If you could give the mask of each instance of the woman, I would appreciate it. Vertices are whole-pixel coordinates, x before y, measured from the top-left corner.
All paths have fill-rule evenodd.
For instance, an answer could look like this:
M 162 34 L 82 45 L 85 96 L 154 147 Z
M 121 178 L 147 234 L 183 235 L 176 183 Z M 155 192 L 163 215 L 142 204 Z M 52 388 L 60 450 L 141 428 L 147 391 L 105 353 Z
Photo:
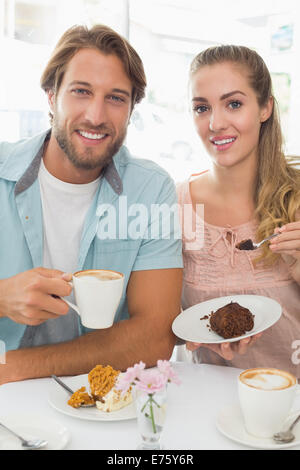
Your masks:
M 300 223 L 297 216 L 300 203 L 300 172 L 291 161 L 287 161 L 282 151 L 282 136 L 269 72 L 262 58 L 255 52 L 245 47 L 224 45 L 210 48 L 198 54 L 192 62 L 190 74 L 192 113 L 196 130 L 211 158 L 211 169 L 193 177 L 177 187 L 180 205 L 192 204 L 194 211 L 198 204 L 204 206 L 204 245 L 199 249 L 193 249 L 183 233 L 184 259 L 185 267 L 183 293 L 183 309 L 212 298 L 236 294 L 252 294 L 270 297 L 278 301 L 283 307 L 283 314 L 277 323 L 259 335 L 236 342 L 211 345 L 187 343 L 187 349 L 193 352 L 193 361 L 227 365 L 243 368 L 262 366 L 282 368 L 290 371 L 300 377 L 300 266 Z M 281 233 L 258 251 L 241 251 L 235 247 L 238 242 L 245 239 L 259 241 L 276 231 Z M 182 222 L 185 228 L 190 220 L 186 220 L 187 211 L 182 211 L 185 218 Z

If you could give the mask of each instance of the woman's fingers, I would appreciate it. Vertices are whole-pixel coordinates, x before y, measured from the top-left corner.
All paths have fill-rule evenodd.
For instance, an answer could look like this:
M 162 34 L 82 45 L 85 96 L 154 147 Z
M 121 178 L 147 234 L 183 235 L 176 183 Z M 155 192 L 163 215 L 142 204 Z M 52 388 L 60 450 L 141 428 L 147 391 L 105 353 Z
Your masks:
M 191 342 L 186 342 L 186 348 L 190 351 L 195 351 L 200 347 L 204 347 L 216 353 L 222 357 L 226 360 L 232 360 L 236 354 L 245 355 L 248 349 L 248 348 L 253 346 L 257 340 L 261 337 L 263 333 L 259 333 L 257 334 L 243 339 L 239 341 L 233 342 L 226 342 L 218 344 L 207 344 Z

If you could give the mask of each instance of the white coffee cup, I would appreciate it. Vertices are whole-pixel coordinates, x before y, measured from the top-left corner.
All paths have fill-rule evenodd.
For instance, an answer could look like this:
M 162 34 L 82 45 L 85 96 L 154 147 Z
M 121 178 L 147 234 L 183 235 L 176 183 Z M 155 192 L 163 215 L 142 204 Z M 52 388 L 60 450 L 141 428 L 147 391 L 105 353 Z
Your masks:
M 87 327 L 93 329 L 102 329 L 112 327 L 115 315 L 122 295 L 124 282 L 124 274 L 115 271 L 100 269 L 92 269 L 90 270 L 85 270 L 74 273 L 71 283 L 73 288 L 76 305 L 64 298 L 63 300 L 80 315 L 82 324 Z
M 291 411 L 296 394 L 299 390 L 296 377 L 291 373 L 273 368 L 254 368 L 243 371 L 238 378 L 238 389 L 240 405 L 246 430 L 250 434 L 262 438 L 271 438 L 277 432 L 281 431 L 287 417 Z

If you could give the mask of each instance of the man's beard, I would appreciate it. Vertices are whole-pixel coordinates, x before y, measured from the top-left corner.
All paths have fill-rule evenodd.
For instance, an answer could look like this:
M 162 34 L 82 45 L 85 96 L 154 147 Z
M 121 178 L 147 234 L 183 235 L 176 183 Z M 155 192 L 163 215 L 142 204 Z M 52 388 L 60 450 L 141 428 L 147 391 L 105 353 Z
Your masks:
M 62 127 L 60 127 L 54 116 L 52 127 L 52 130 L 59 146 L 63 151 L 69 160 L 76 168 L 86 170 L 92 170 L 97 168 L 102 169 L 109 165 L 113 157 L 118 151 L 122 145 L 126 137 L 127 130 L 126 126 L 117 139 L 112 139 L 112 141 L 106 148 L 104 152 L 103 151 L 97 155 L 94 154 L 94 148 L 86 148 L 83 155 L 78 152 L 68 136 L 67 131 Z M 96 129 L 94 129 L 95 132 L 104 134 L 107 133 L 107 128 L 105 129 L 100 126 Z M 109 134 L 111 137 L 113 134 L 110 129 Z M 91 127 L 89 127 L 90 131 Z

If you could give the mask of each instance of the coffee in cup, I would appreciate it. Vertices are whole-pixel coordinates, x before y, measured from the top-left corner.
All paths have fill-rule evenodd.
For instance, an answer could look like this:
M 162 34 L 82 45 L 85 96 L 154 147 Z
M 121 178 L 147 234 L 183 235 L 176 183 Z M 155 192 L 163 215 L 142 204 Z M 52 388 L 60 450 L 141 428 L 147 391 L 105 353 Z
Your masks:
M 85 271 L 80 271 L 76 273 L 75 272 L 73 276 L 77 278 L 81 278 L 98 279 L 101 281 L 107 281 L 119 279 L 123 276 L 122 274 L 117 272 L 105 270 L 83 270 Z
M 257 437 L 266 438 L 271 438 L 274 434 L 282 429 L 283 425 L 291 410 L 298 389 L 297 380 L 295 376 L 289 372 L 273 368 L 254 368 L 243 371 L 238 378 L 238 386 L 239 400 L 246 430 L 251 434 Z
M 76 305 L 65 299 L 69 306 L 75 310 L 80 315 L 82 324 L 87 327 L 93 329 L 99 329 L 108 328 L 113 325 L 115 315 L 122 295 L 124 282 L 124 274 L 115 271 L 100 269 L 92 269 L 88 270 L 84 270 L 74 273 L 71 284 L 73 288 Z

